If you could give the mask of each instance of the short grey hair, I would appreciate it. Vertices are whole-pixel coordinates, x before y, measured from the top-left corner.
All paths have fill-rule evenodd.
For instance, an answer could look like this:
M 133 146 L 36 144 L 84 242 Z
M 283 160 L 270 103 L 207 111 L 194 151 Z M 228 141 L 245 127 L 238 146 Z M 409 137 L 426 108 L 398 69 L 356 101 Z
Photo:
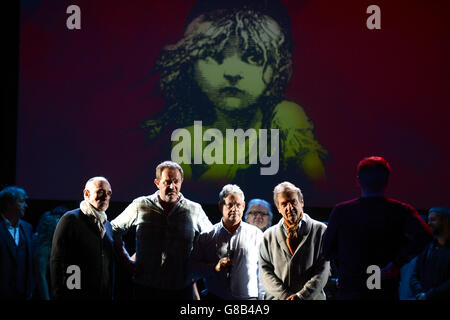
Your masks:
M 274 202 L 277 208 L 278 208 L 278 201 L 277 199 L 279 194 L 291 194 L 296 193 L 298 196 L 299 201 L 303 201 L 303 195 L 300 189 L 293 184 L 289 182 L 286 181 L 279 184 L 275 187 L 273 192 L 274 194 Z
M 240 188 L 240 187 L 234 184 L 228 184 L 224 186 L 219 194 L 219 202 L 223 204 L 226 197 L 231 194 L 237 194 L 241 196 L 243 201 L 245 201 L 245 197 L 243 192 Z
M 109 183 L 110 184 L 107 178 L 106 178 L 102 176 L 97 176 L 93 177 L 88 180 L 87 181 L 85 185 L 85 189 L 88 189 L 90 184 L 94 181 L 99 180 L 105 181 Z
M 180 173 L 183 180 L 184 178 L 184 173 L 182 168 L 178 163 L 171 161 L 165 161 L 161 163 L 156 167 L 156 179 L 158 180 L 161 178 L 162 172 L 165 169 L 177 169 Z

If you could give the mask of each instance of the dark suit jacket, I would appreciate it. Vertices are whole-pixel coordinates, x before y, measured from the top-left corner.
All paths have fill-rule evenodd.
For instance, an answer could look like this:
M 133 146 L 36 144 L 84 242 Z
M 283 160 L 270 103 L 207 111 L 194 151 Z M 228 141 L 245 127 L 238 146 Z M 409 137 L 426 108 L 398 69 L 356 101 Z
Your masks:
M 16 245 L 8 230 L 4 221 L 0 217 L 0 300 L 7 299 L 31 299 L 34 286 L 32 251 L 32 241 L 33 233 L 31 224 L 28 223 L 22 220 L 19 220 L 20 238 L 20 242 L 24 241 L 26 245 L 26 250 L 27 254 L 26 259 L 26 270 L 25 274 L 17 274 L 17 258 Z M 25 292 L 20 294 L 16 288 L 16 282 L 19 278 L 25 281 Z
M 410 282 L 411 288 L 415 295 L 425 291 L 427 300 L 450 300 L 450 238 L 448 238 L 444 246 L 440 245 L 436 237 L 429 246 L 418 256 Z
M 76 209 L 65 213 L 59 221 L 53 236 L 51 257 L 50 260 L 50 267 L 52 291 L 55 299 L 81 299 L 85 300 L 100 299 L 112 299 L 113 295 L 115 266 L 113 246 L 112 229 L 108 220 L 105 225 L 106 229 L 105 237 L 101 238 L 100 233 L 97 227 L 89 217 L 82 213 L 80 209 Z M 73 265 L 78 266 L 81 274 L 81 288 L 68 288 L 67 281 L 70 276 L 69 282 L 73 284 L 72 279 L 76 272 L 67 269 Z

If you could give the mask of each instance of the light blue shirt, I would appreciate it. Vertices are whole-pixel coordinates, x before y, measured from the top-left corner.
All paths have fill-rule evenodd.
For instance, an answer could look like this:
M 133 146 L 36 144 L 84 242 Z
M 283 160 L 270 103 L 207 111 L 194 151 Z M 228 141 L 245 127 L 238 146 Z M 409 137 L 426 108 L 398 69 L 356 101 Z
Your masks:
M 16 227 L 12 226 L 11 222 L 3 215 L 0 216 L 5 220 L 5 224 L 15 243 L 17 247 L 19 245 L 20 235 L 19 228 L 19 224 L 18 222 Z
M 237 299 L 242 300 L 253 298 L 263 299 L 264 295 L 264 290 L 260 281 L 259 272 L 259 251 L 263 236 L 263 233 L 256 227 L 242 221 L 234 234 L 232 234 L 224 227 L 222 220 L 214 225 L 212 230 L 201 234 L 194 248 L 191 258 L 190 265 L 193 271 L 194 277 L 202 277 L 206 278 L 208 291 L 222 299 L 231 300 Z M 233 264 L 230 270 L 230 279 L 226 277 L 226 271 L 217 272 L 213 269 L 221 257 L 226 257 L 229 251 L 233 253 L 231 257 Z

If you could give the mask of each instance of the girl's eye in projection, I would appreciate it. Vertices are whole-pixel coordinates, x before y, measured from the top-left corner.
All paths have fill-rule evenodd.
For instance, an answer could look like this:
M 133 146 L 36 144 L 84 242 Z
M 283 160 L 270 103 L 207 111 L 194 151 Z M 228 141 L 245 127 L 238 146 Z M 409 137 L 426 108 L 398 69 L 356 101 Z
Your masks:
M 251 65 L 262 66 L 264 63 L 264 58 L 262 54 L 262 53 L 255 51 L 257 50 L 251 49 L 250 49 L 242 56 L 242 60 Z
M 223 53 L 221 52 L 217 52 L 219 53 L 212 53 L 205 59 L 211 62 L 213 62 L 213 61 L 220 65 L 221 64 L 223 63 L 224 57 Z

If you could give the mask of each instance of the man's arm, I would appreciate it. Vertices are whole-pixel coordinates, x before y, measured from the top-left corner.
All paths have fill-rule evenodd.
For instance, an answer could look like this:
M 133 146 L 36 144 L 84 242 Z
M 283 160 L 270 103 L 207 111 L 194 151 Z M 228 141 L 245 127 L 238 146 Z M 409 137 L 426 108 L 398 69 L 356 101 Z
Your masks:
M 269 245 L 265 236 L 261 244 L 259 259 L 260 269 L 260 275 L 262 283 L 266 291 L 277 299 L 283 300 L 292 295 L 295 292 L 291 292 L 275 274 L 273 264 L 270 258 L 269 251 Z
M 119 260 L 125 267 L 130 273 L 136 273 L 135 262 L 130 256 L 126 249 L 122 239 L 122 235 L 124 234 L 136 223 L 138 215 L 138 207 L 135 199 L 119 216 L 118 216 L 111 222 L 111 226 L 113 231 L 114 245 L 115 251 Z
M 198 226 L 200 234 L 201 233 L 207 232 L 211 230 L 213 226 L 208 217 L 201 206 L 199 204 Z
M 209 241 L 213 241 L 207 233 L 201 233 L 198 239 L 194 244 L 193 250 L 189 260 L 189 269 L 193 277 L 197 279 L 198 278 L 211 276 L 215 271 L 215 267 L 218 261 L 210 262 L 206 261 L 205 254 L 205 246 Z
M 73 217 L 70 215 L 63 215 L 57 225 L 53 236 L 50 260 L 50 267 L 52 295 L 56 299 L 61 299 L 66 291 L 66 279 L 67 257 L 72 249 L 70 245 L 70 241 L 76 241 L 72 232 L 74 224 Z
M 310 300 L 314 299 L 317 295 L 321 293 L 327 282 L 330 275 L 330 265 L 329 261 L 327 261 L 321 256 L 314 266 L 314 274 L 312 277 L 303 287 L 296 295 L 302 300 Z
M 258 276 L 258 300 L 264 300 L 265 294 L 265 289 L 263 285 L 262 280 L 261 271 L 259 265 L 259 260 L 258 263 L 258 270 L 257 268 Z M 260 252 L 261 246 L 263 239 L 263 233 L 258 231 L 255 247 L 257 251 Z
M 446 279 L 448 280 L 446 281 L 440 285 L 427 291 L 425 294 L 426 294 L 426 298 L 427 300 L 436 299 L 442 299 L 442 297 L 447 297 L 449 296 L 450 288 L 450 279 Z
M 426 256 L 427 249 L 425 249 L 417 258 L 410 281 L 410 286 L 412 291 L 415 296 L 419 295 L 418 294 L 423 292 L 423 288 L 421 283 L 420 278 L 421 269 L 423 265 L 424 259 Z
M 327 228 L 323 236 L 322 247 L 322 256 L 327 260 L 331 260 L 337 258 L 338 236 L 338 210 L 335 206 L 330 215 L 328 223 Z
M 432 241 L 432 232 L 426 224 L 420 217 L 419 213 L 415 209 L 411 207 L 406 216 L 403 230 L 403 234 L 407 241 L 407 245 L 402 248 L 394 259 L 393 264 L 399 268 L 406 263 L 410 261 L 413 257 L 417 256 L 420 252 L 424 250 L 427 245 Z
M 307 281 L 301 290 L 297 294 L 298 297 L 303 300 L 313 300 L 317 295 L 321 294 L 328 280 L 331 273 L 330 270 L 330 262 L 325 259 L 322 254 L 323 242 L 324 236 L 328 229 L 325 225 L 320 224 L 319 228 L 315 234 L 315 238 L 311 245 L 315 247 L 309 248 L 314 251 L 315 260 L 312 267 L 311 275 L 311 279 Z M 332 229 L 331 231 L 331 235 L 336 234 L 336 231 Z M 335 223 L 333 220 L 333 226 Z
M 47 274 L 47 266 L 48 268 L 50 258 L 48 253 L 45 253 L 46 249 L 41 246 L 36 246 L 34 254 L 35 254 L 34 259 L 34 263 L 33 261 L 35 275 L 37 279 L 37 284 L 39 296 L 44 300 L 50 300 L 48 285 L 46 276 Z

